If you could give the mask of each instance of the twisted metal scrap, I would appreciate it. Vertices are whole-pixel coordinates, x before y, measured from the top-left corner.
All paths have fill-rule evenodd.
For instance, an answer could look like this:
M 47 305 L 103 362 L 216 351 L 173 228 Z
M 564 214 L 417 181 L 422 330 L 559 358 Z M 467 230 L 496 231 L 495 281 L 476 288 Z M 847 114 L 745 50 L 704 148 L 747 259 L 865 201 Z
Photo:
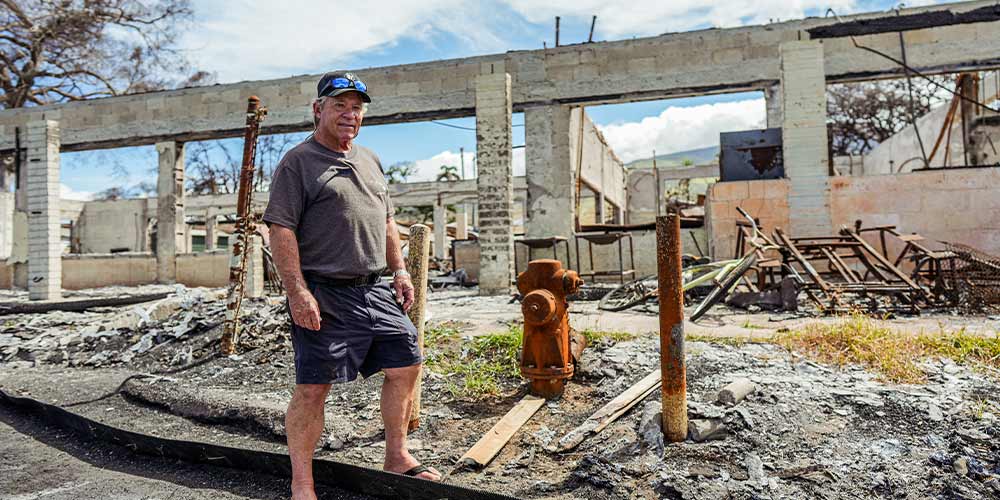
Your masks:
M 954 304 L 964 307 L 980 308 L 985 306 L 1000 305 L 1000 257 L 991 255 L 964 244 L 944 242 L 946 248 L 955 255 L 955 265 L 950 269 L 942 270 L 942 275 L 949 290 L 950 297 Z

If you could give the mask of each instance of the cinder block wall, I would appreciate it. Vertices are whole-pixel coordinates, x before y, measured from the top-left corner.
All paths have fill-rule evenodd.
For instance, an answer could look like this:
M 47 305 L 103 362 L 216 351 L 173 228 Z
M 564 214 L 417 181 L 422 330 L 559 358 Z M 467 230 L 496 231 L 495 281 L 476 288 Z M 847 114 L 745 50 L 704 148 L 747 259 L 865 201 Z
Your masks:
M 62 257 L 63 265 L 63 273 L 62 284 L 64 289 L 73 290 L 100 287 L 114 285 L 122 285 L 131 286 L 154 283 L 156 279 L 155 258 L 149 254 L 138 253 L 134 254 L 67 255 Z
M 991 254 L 1000 255 L 1000 168 L 961 168 L 890 175 L 831 177 L 827 193 L 834 233 L 844 226 L 852 227 L 857 219 L 865 226 L 895 225 L 902 234 L 917 233 L 930 240 L 963 243 Z M 711 187 L 706 205 L 706 220 L 714 258 L 731 258 L 735 247 L 735 222 L 739 215 L 734 208 L 739 205 L 761 220 L 765 232 L 770 235 L 776 226 L 789 230 L 788 180 L 750 181 L 717 183 Z M 795 237 L 824 236 L 823 232 L 796 234 L 788 233 Z M 872 232 L 870 239 L 874 244 L 877 239 Z M 899 251 L 898 247 L 890 246 L 890 251 Z M 940 248 L 931 241 L 930 248 Z
M 229 251 L 221 251 L 184 254 L 179 254 L 176 259 L 177 271 L 177 282 L 190 287 L 222 287 L 228 285 L 230 255 Z
M 895 225 L 902 234 L 917 233 L 928 239 L 966 244 L 994 255 L 1000 255 L 1000 168 L 973 168 L 915 172 L 896 175 L 853 177 L 840 177 L 831 179 L 831 208 L 834 227 L 851 226 L 859 219 L 867 226 Z
M 771 235 L 775 227 L 780 227 L 787 232 L 790 224 L 790 216 L 788 198 L 790 182 L 786 179 L 770 180 L 723 182 L 715 183 L 709 188 L 706 204 L 706 229 L 710 243 L 710 254 L 716 259 L 733 259 L 736 242 L 736 219 L 744 220 L 735 207 L 741 207 L 753 216 L 760 220 L 761 228 L 767 235 Z

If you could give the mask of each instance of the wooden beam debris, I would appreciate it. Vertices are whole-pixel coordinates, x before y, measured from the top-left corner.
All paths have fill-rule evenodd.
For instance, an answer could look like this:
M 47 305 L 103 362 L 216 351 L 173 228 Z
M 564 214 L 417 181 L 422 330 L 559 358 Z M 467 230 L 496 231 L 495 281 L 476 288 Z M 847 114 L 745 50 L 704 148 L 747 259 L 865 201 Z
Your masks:
M 572 450 L 590 436 L 598 433 L 627 412 L 646 397 L 659 389 L 661 381 L 661 370 L 658 368 L 620 394 L 594 413 L 582 424 L 565 435 L 552 451 L 559 452 L 566 452 Z
M 480 468 L 485 466 L 493 459 L 512 437 L 544 404 L 546 400 L 532 395 L 526 395 L 469 450 L 459 459 L 459 467 L 465 467 Z
M 43 313 L 53 311 L 82 311 L 93 308 L 102 307 L 114 307 L 149 302 L 162 299 L 168 296 L 173 292 L 158 293 L 126 296 L 95 298 L 85 298 L 55 301 L 41 301 L 17 303 L 0 303 L 0 315 Z

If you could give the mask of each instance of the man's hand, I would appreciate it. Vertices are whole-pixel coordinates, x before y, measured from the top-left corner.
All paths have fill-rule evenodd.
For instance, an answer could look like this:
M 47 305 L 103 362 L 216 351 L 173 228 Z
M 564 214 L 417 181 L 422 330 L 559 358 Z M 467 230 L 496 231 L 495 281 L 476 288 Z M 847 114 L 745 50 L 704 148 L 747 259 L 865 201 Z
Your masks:
M 395 276 L 393 280 L 393 288 L 395 292 L 397 302 L 401 304 L 405 312 L 408 312 L 414 301 L 414 287 L 409 276 L 404 274 Z
M 321 317 L 319 305 L 314 296 L 306 289 L 302 289 L 288 294 L 289 301 L 293 322 L 297 325 L 306 329 L 315 331 L 320 329 L 321 323 Z

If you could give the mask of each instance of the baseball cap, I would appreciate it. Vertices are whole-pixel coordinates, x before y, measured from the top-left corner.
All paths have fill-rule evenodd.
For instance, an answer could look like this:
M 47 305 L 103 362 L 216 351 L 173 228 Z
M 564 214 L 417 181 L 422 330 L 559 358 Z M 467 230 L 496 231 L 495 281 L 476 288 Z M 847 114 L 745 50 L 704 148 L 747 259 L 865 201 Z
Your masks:
M 367 93 L 367 87 L 355 74 L 348 72 L 329 72 L 322 76 L 317 85 L 317 97 L 334 96 L 349 92 L 358 92 L 364 102 L 368 103 L 372 102 L 371 98 Z

